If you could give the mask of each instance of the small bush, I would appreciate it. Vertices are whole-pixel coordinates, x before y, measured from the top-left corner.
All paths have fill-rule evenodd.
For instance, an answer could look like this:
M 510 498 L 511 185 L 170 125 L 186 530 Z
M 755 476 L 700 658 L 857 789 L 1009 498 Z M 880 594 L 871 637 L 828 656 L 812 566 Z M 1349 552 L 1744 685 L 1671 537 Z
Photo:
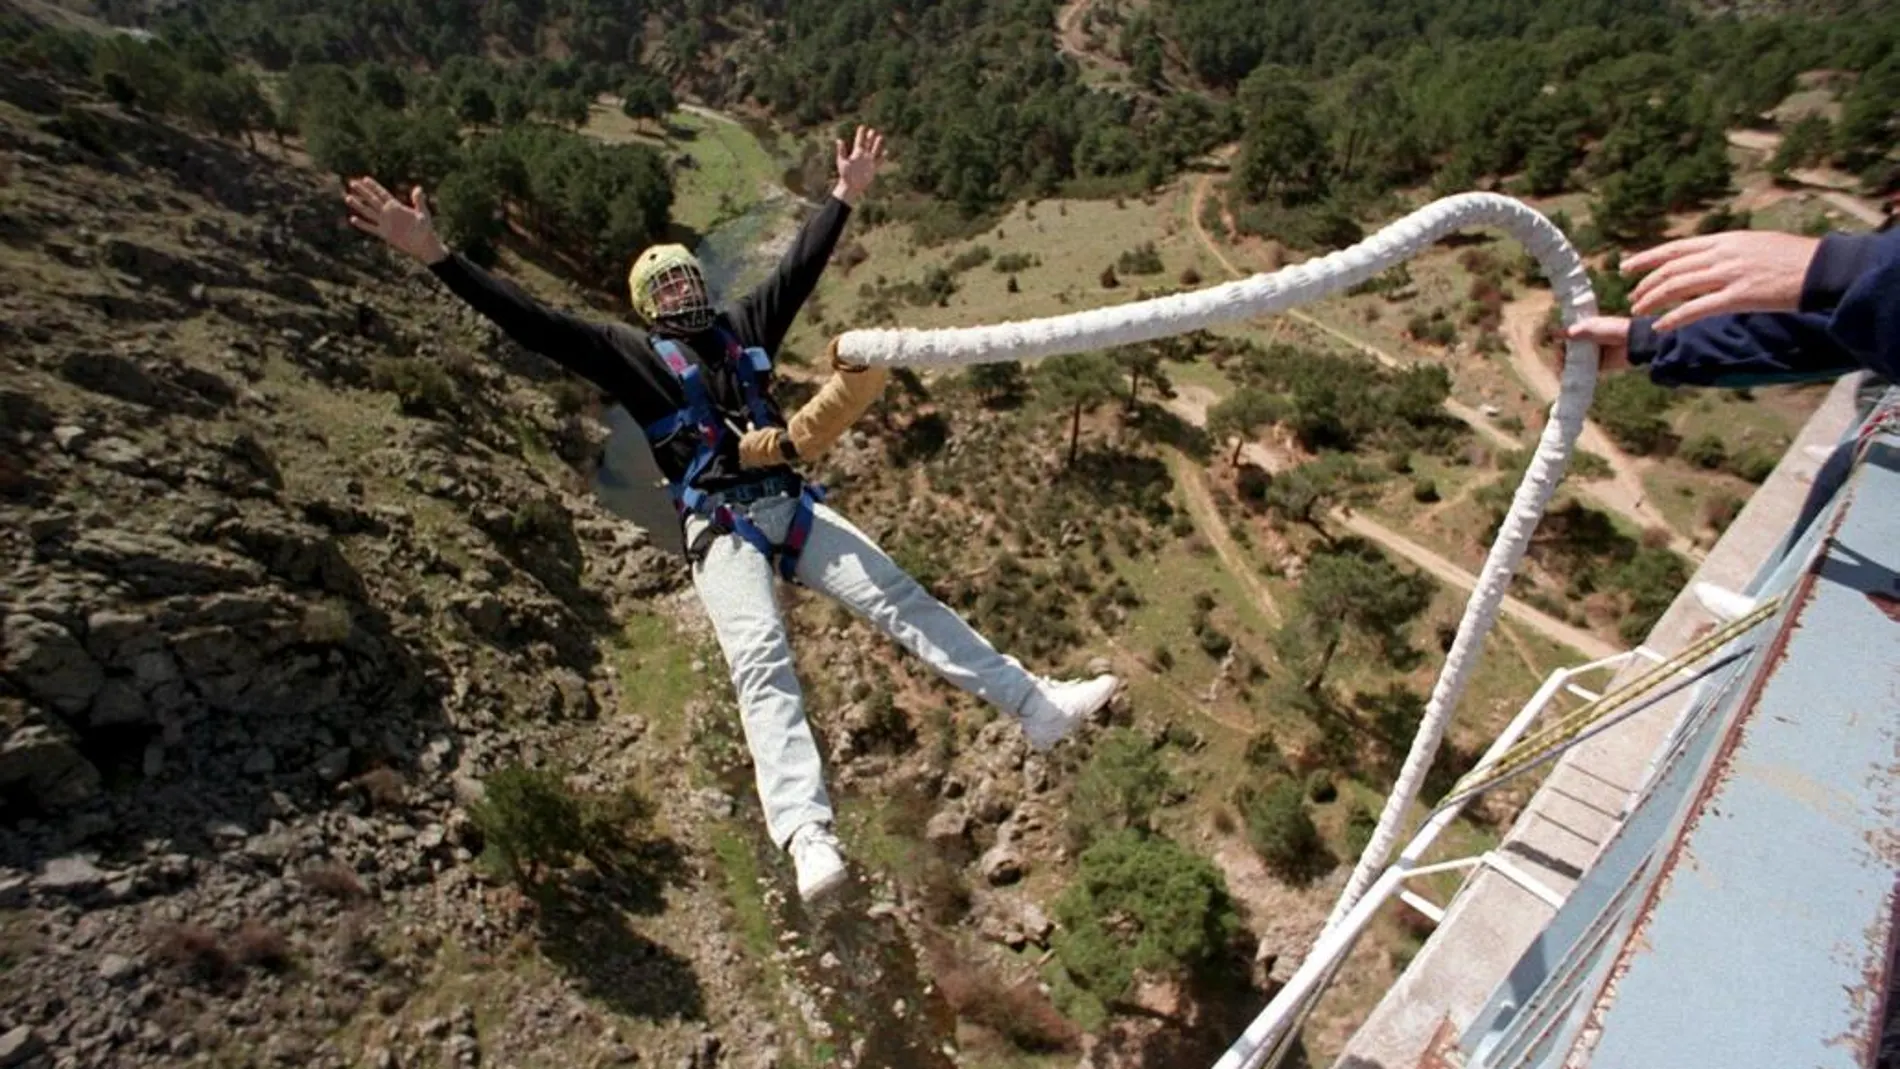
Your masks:
M 948 270 L 953 273 L 962 273 L 976 268 L 991 260 L 992 254 L 987 245 L 977 245 L 949 260 Z
M 1703 524 L 1718 532 L 1725 531 L 1739 513 L 1744 504 L 1741 498 L 1731 493 L 1723 492 L 1715 495 L 1705 503 L 1702 514 Z
M 1176 783 L 1147 739 L 1127 728 L 1114 728 L 1104 735 L 1076 779 L 1070 803 L 1070 829 L 1072 841 L 1080 848 L 1106 832 L 1127 828 L 1146 828 L 1153 812 Z
M 555 403 L 557 412 L 562 416 L 569 416 L 586 412 L 594 403 L 597 397 L 597 389 L 574 377 L 563 377 L 544 386 L 545 391 Z
M 1583 479 L 1603 479 L 1613 476 L 1613 470 L 1606 458 L 1585 450 L 1577 450 L 1573 455 L 1570 462 L 1570 471 Z
M 272 972 L 284 971 L 291 963 L 291 952 L 289 942 L 281 933 L 255 920 L 244 921 L 231 938 L 231 954 L 239 964 Z
M 381 357 L 372 364 L 371 381 L 373 388 L 396 394 L 401 409 L 405 414 L 422 417 L 452 416 L 458 408 L 458 396 L 453 381 L 440 365 L 422 359 L 412 358 Z
M 1008 274 L 1017 274 L 1028 269 L 1039 265 L 1039 258 L 1031 254 L 1021 253 L 1006 253 L 996 258 L 992 264 L 992 268 L 999 273 Z
M 1428 477 L 1420 476 L 1413 481 L 1412 490 L 1412 495 L 1415 501 L 1422 503 L 1432 503 L 1440 500 L 1440 496 L 1434 480 Z
M 514 766 L 500 770 L 486 781 L 484 798 L 469 808 L 469 815 L 484 837 L 484 861 L 525 887 L 538 886 L 552 870 L 563 866 L 585 846 L 581 803 L 558 774 L 548 770 Z
M 365 897 L 366 891 L 354 871 L 340 862 L 331 861 L 315 863 L 305 868 L 301 874 L 301 881 L 315 892 L 340 900 L 346 901 Z
M 1315 769 L 1307 780 L 1307 797 L 1316 804 L 1328 804 L 1336 800 L 1338 796 L 1337 788 L 1330 773 L 1323 769 Z
M 1763 447 L 1750 446 L 1735 452 L 1727 461 L 1727 470 L 1743 480 L 1758 485 L 1764 482 L 1773 472 L 1779 461 L 1779 457 Z
M 199 924 L 171 924 L 159 928 L 152 938 L 152 951 L 157 958 L 184 973 L 192 980 L 207 982 L 221 980 L 237 972 L 237 963 L 216 932 Z
M 1182 269 L 1178 277 L 1178 284 L 1183 287 L 1195 287 L 1201 285 L 1203 278 L 1197 269 L 1190 265 Z
M 1363 855 L 1377 826 L 1377 816 L 1363 802 L 1356 800 L 1349 803 L 1344 830 L 1344 844 L 1351 858 L 1356 859 Z
M 1100 285 L 1106 289 L 1114 289 L 1120 284 L 1114 266 L 1110 265 L 1104 268 L 1099 278 Z
M 1211 625 L 1204 625 L 1197 633 L 1197 641 L 1204 652 L 1211 658 L 1218 660 L 1225 658 L 1232 648 L 1233 643 L 1231 638 Z
M 1724 466 L 1728 459 L 1727 449 L 1722 439 L 1713 433 L 1703 433 L 1685 443 L 1681 451 L 1681 456 L 1689 463 L 1706 470 L 1715 470 Z
M 371 770 L 358 777 L 356 781 L 370 801 L 379 809 L 394 809 L 403 806 L 406 800 L 405 786 L 401 774 L 389 767 L 380 767 Z
M 1243 788 L 1236 800 L 1248 832 L 1249 842 L 1272 872 L 1297 886 L 1307 884 L 1330 871 L 1335 861 L 1327 850 L 1306 807 L 1300 785 L 1290 778 L 1281 778 L 1263 789 Z
M 1250 768 L 1272 774 L 1283 774 L 1289 769 L 1287 759 L 1275 740 L 1270 734 L 1263 733 L 1252 736 L 1248 741 L 1244 754 L 1244 760 Z
M 1122 274 L 1131 275 L 1146 275 L 1159 274 L 1165 272 L 1165 266 L 1153 242 L 1149 241 L 1120 254 L 1116 265 Z

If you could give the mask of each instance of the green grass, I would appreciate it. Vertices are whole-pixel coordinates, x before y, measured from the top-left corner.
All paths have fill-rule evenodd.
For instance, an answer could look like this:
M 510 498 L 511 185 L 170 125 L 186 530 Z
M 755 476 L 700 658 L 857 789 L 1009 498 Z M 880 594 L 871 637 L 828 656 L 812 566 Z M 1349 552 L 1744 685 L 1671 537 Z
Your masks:
M 760 867 L 757 852 L 746 836 L 728 824 L 723 824 L 711 834 L 712 846 L 723 874 L 727 901 L 733 913 L 741 943 L 762 967 L 769 967 L 775 946 L 774 926 L 762 894 Z
M 678 110 L 665 119 L 665 133 L 651 121 L 634 122 L 619 111 L 618 104 L 596 103 L 582 132 L 603 142 L 643 144 L 661 151 L 672 161 L 690 157 L 693 164 L 673 169 L 676 196 L 671 215 L 675 222 L 703 234 L 743 213 L 779 188 L 783 168 L 773 151 L 743 125 L 692 111 Z
M 869 257 L 848 272 L 833 267 L 820 282 L 816 296 L 833 328 L 871 326 L 860 289 L 883 278 L 891 284 L 920 280 L 930 268 L 944 265 L 980 244 L 992 250 L 992 261 L 956 275 L 957 288 L 945 307 L 898 302 L 895 311 L 899 326 L 925 328 L 972 325 L 1057 315 L 1136 300 L 1138 290 L 1176 289 L 1183 268 L 1193 265 L 1207 285 L 1224 279 L 1180 220 L 1173 198 L 1163 194 L 1149 204 L 1136 196 L 1115 200 L 1052 199 L 1013 208 L 988 229 L 967 239 L 918 250 L 908 225 L 850 229 L 844 242 L 860 244 Z M 1154 241 L 1165 268 L 1161 274 L 1125 277 L 1114 289 L 1100 286 L 1103 269 L 1115 263 L 1121 254 L 1144 241 Z M 1008 293 L 1008 275 L 994 269 L 995 260 L 1011 253 L 1036 257 L 1036 264 L 1015 273 L 1019 292 Z M 791 345 L 811 350 L 826 341 L 807 322 L 795 329 Z
M 624 714 L 642 715 L 660 738 L 673 745 L 687 744 L 684 704 L 710 686 L 724 686 L 709 666 L 705 672 L 696 673 L 691 670 L 696 651 L 665 616 L 641 612 L 630 616 L 615 644 L 614 662 L 619 678 Z

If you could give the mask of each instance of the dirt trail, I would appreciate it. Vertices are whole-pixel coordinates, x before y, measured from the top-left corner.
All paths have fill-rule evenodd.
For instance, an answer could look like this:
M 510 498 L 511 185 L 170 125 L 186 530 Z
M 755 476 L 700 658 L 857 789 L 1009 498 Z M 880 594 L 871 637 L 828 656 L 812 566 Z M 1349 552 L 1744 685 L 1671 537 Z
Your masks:
M 1810 188 L 1820 199 L 1869 226 L 1877 227 L 1885 221 L 1885 213 L 1876 201 L 1856 195 L 1841 187 L 1854 181 L 1851 176 L 1822 169 L 1793 169 L 1788 172 L 1788 179 Z M 1779 150 L 1782 140 L 1781 133 L 1755 130 L 1731 130 L 1726 132 L 1726 140 L 1732 146 L 1771 155 Z
M 1177 454 L 1173 459 L 1176 478 L 1186 490 L 1197 526 L 1205 532 L 1225 565 L 1250 591 L 1257 587 L 1256 600 L 1273 611 L 1276 621 L 1280 616 L 1220 518 L 1198 467 Z M 1476 576 L 1442 556 L 1361 515 L 1334 510 L 1333 520 L 1451 585 L 1467 592 L 1476 586 Z M 1593 659 L 1619 651 L 1608 642 L 1507 595 L 1503 603 L 1504 614 L 1551 640 L 1573 648 Z M 1207 408 L 1213 399 L 1212 390 L 1191 385 L 1181 387 L 1167 406 L 1175 415 L 1197 426 L 1205 426 Z M 1241 458 L 1272 473 L 1292 467 L 1292 459 L 1278 455 L 1257 440 L 1243 444 Z
M 1355 533 L 1377 543 L 1425 570 L 1443 582 L 1468 591 L 1476 587 L 1477 577 L 1451 561 L 1365 516 L 1358 514 L 1347 515 L 1335 512 L 1334 518 Z M 1593 659 L 1606 657 L 1619 653 L 1621 649 L 1596 636 L 1550 616 L 1508 595 L 1503 601 L 1503 613 L 1552 640 L 1571 647 Z

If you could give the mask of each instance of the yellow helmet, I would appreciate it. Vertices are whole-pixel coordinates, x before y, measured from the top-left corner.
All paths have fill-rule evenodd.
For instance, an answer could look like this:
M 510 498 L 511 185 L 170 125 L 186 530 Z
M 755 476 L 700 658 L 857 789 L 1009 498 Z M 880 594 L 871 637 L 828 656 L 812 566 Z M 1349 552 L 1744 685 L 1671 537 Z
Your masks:
M 706 329 L 713 321 L 714 311 L 702 268 L 696 257 L 681 244 L 665 244 L 649 247 L 636 258 L 629 273 L 630 300 L 635 310 L 649 325 L 672 333 L 689 334 Z

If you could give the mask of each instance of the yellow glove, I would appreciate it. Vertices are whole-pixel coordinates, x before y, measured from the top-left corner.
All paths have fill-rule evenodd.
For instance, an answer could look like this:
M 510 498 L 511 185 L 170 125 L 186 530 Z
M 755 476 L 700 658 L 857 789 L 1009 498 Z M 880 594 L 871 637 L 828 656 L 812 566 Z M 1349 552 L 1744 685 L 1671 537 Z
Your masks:
M 888 370 L 880 367 L 859 367 L 844 362 L 837 356 L 835 338 L 830 347 L 830 357 L 834 372 L 817 394 L 789 420 L 789 434 L 800 459 L 815 460 L 825 453 L 879 396 L 888 378 Z
M 796 455 L 787 455 L 787 447 L 791 440 L 783 428 L 771 427 L 751 430 L 742 435 L 739 445 L 739 453 L 742 466 L 746 468 L 779 466 L 797 459 Z

